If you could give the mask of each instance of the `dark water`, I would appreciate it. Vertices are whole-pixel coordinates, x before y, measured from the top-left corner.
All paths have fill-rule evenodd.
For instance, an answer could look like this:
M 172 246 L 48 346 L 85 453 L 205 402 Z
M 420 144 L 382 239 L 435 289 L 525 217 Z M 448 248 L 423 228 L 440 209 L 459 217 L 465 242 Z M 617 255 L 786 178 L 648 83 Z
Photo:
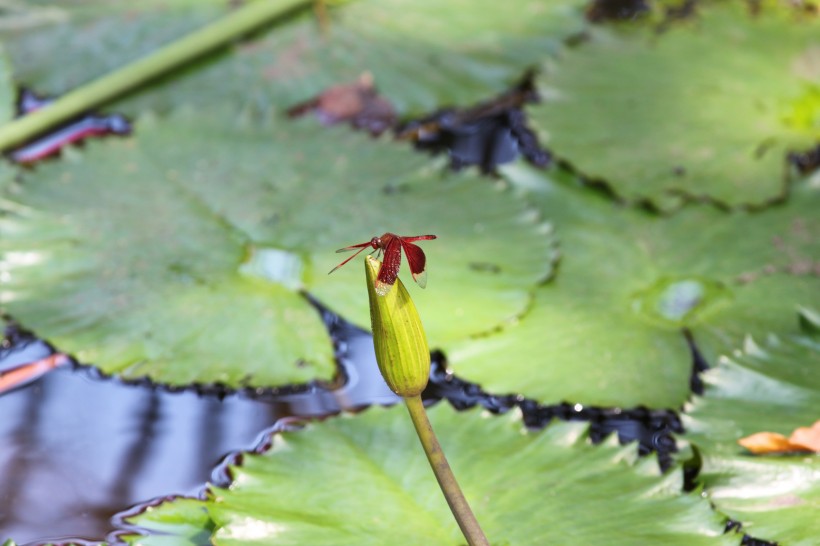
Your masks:
M 115 381 L 96 380 L 86 371 L 62 369 L 51 373 L 34 384 L 0 398 L 0 435 L 4 440 L 0 450 L 0 528 L 4 537 L 26 542 L 73 537 L 101 539 L 110 528 L 108 520 L 113 513 L 140 500 L 170 493 L 195 494 L 207 478 L 211 469 L 226 451 L 250 444 L 258 432 L 276 419 L 276 407 L 231 396 L 222 401 L 192 393 L 166 393 L 155 389 L 125 386 Z
M 118 114 L 110 114 L 104 115 L 93 113 L 87 113 L 67 122 L 47 133 L 38 136 L 14 150 L 6 154 L 9 159 L 19 164 L 29 165 L 45 159 L 59 155 L 62 148 L 70 144 L 79 143 L 88 138 L 115 135 L 121 136 L 130 134 L 132 127 L 128 119 Z M 22 88 L 19 93 L 17 101 L 17 115 L 21 116 L 44 107 L 52 103 L 53 99 L 40 96 L 29 89 Z
M 396 130 L 396 138 L 412 141 L 417 149 L 435 154 L 447 153 L 454 169 L 475 165 L 486 173 L 492 173 L 498 165 L 514 161 L 520 156 L 536 166 L 545 167 L 552 162 L 552 155 L 541 146 L 536 135 L 529 127 L 524 110 L 525 105 L 539 101 L 539 97 L 533 81 L 533 73 L 528 73 L 511 89 L 489 100 L 463 109 L 447 108 L 401 125 Z
M 282 417 L 323 415 L 370 404 L 386 404 L 398 401 L 379 376 L 370 335 L 326 313 L 326 321 L 337 343 L 337 356 L 348 379 L 345 387 L 331 392 L 314 386 L 300 393 L 273 396 L 266 393 L 199 393 L 191 391 L 171 392 L 148 385 L 131 385 L 101 376 L 92 369 L 79 366 L 60 368 L 27 385 L 0 397 L 0 541 L 11 537 L 20 544 L 71 539 L 102 540 L 112 528 L 111 517 L 119 511 L 152 498 L 171 494 L 196 495 L 210 478 L 215 467 L 231 451 L 254 448 L 262 432 Z M 0 353 L 0 371 L 49 355 L 50 349 L 40 341 L 22 342 Z

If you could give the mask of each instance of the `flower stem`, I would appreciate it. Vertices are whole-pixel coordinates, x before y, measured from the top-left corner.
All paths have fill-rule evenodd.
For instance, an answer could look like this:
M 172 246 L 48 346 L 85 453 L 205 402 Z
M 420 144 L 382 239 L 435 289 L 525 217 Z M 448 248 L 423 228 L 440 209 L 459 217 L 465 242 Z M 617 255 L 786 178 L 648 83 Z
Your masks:
M 259 0 L 249 3 L 222 18 L 106 75 L 81 86 L 57 99 L 51 104 L 27 115 L 7 123 L 0 128 L 0 151 L 5 151 L 28 140 L 48 129 L 88 110 L 96 107 L 187 62 L 252 31 L 298 7 L 309 4 L 309 0 Z
M 436 437 L 426 413 L 421 397 L 417 395 L 404 398 L 406 405 L 429 462 L 453 514 L 470 546 L 489 546 L 489 543 L 464 496 Z

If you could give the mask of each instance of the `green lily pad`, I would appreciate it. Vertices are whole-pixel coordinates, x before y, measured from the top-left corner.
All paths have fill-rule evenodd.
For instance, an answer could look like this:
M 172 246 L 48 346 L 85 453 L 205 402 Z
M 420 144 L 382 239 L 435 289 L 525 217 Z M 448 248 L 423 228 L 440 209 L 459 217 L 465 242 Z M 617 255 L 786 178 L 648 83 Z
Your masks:
M 5 123 L 13 118 L 15 113 L 15 101 L 16 93 L 12 78 L 11 69 L 9 62 L 4 50 L 0 47 L 0 124 Z
M 377 87 L 389 97 L 400 113 L 428 111 L 446 104 L 465 104 L 489 97 L 519 79 L 523 71 L 560 47 L 561 41 L 583 29 L 583 0 L 567 0 L 547 3 L 525 0 L 502 4 L 489 0 L 441 3 L 433 0 L 362 0 L 329 8 L 328 28 L 323 31 L 308 3 L 301 14 L 278 24 L 259 36 L 175 73 L 147 91 L 115 107 L 131 114 L 148 108 L 162 110 L 183 104 L 211 105 L 228 101 L 263 110 L 283 108 L 313 97 L 331 85 L 354 81 L 364 72 L 373 73 Z M 20 33 L 3 33 L 15 66 L 15 78 L 43 92 L 59 94 L 134 59 L 215 17 L 225 3 L 178 1 L 122 8 L 114 14 L 110 8 L 101 8 L 95 18 L 88 8 L 79 13 L 65 8 L 63 21 Z
M 447 355 L 454 371 L 464 378 L 478 383 L 491 392 L 518 392 L 545 402 L 569 401 L 608 406 L 678 407 L 687 399 L 692 356 L 681 330 L 689 329 L 709 362 L 738 345 L 746 334 L 793 331 L 797 305 L 820 307 L 820 281 L 816 259 L 820 252 L 820 190 L 807 184 L 795 189 L 788 204 L 756 213 L 723 212 L 707 205 L 690 206 L 671 217 L 660 217 L 635 208 L 619 206 L 589 188 L 578 186 L 567 175 L 562 182 L 520 164 L 505 169 L 505 176 L 524 191 L 554 225 L 563 254 L 556 278 L 537 289 L 535 302 L 528 314 L 501 332 L 453 348 Z
M 12 20 L 0 27 L 0 39 L 7 48 L 16 80 L 42 93 L 62 94 L 143 56 L 187 33 L 197 29 L 225 14 L 225 3 L 220 0 L 175 0 L 171 2 L 152 0 L 126 6 L 121 3 L 102 0 L 93 0 L 67 3 L 58 1 L 42 2 L 38 6 L 29 1 L 16 13 L 11 14 Z
M 753 536 L 786 545 L 810 546 L 820 534 L 820 523 L 816 516 L 820 507 L 820 457 L 803 454 L 784 456 L 752 456 L 736 443 L 740 438 L 759 432 L 775 432 L 788 436 L 796 427 L 812 425 L 820 416 L 820 341 L 807 337 L 768 337 L 758 342 L 748 339 L 743 349 L 721 359 L 718 366 L 704 373 L 705 392 L 688 403 L 681 417 L 687 432 L 682 438 L 698 448 L 702 467 L 698 478 L 710 500 L 718 509 L 743 524 L 744 531 Z
M 199 546 L 211 543 L 210 538 L 213 531 L 213 524 L 208 515 L 203 501 L 190 498 L 176 498 L 157 505 L 148 507 L 138 515 L 127 518 L 127 522 L 139 529 L 139 533 L 124 535 L 118 537 L 128 544 L 135 544 L 147 546 Z
M 6 277 L 2 307 L 24 325 L 84 361 L 131 378 L 146 375 L 162 383 L 220 382 L 229 385 L 271 386 L 331 377 L 333 369 L 331 342 L 317 313 L 299 292 L 304 288 L 337 312 L 365 327 L 370 324 L 363 266 L 358 260 L 329 277 L 326 273 L 344 258 L 333 251 L 389 231 L 408 235 L 431 231 L 441 238 L 423 246 L 428 256 L 429 288 L 416 299 L 431 342 L 440 346 L 492 328 L 524 311 L 533 285 L 548 276 L 553 253 L 550 235 L 520 200 L 473 175 L 442 177 L 426 158 L 406 148 L 345 130 L 276 122 L 262 126 L 231 118 L 188 111 L 163 122 L 142 118 L 136 138 L 92 143 L 85 154 L 70 153 L 62 162 L 42 165 L 6 191 L 0 218 L 0 273 Z M 482 263 L 494 265 L 490 272 L 475 266 Z
M 638 459 L 636 445 L 618 446 L 615 439 L 600 446 L 591 446 L 582 423 L 554 423 L 541 432 L 525 432 L 519 416 L 488 417 L 475 410 L 462 415 L 442 404 L 429 411 L 431 420 L 466 497 L 492 544 L 701 544 L 736 544 L 736 540 L 724 534 L 722 521 L 699 496 L 681 493 L 682 475 L 679 468 L 660 476 L 655 459 Z M 275 436 L 272 449 L 262 455 L 244 455 L 242 466 L 231 468 L 234 481 L 228 489 L 213 488 L 205 505 L 217 527 L 212 541 L 219 545 L 244 544 L 461 544 L 465 543 L 437 485 L 405 410 L 397 406 L 391 409 L 374 408 L 356 417 L 347 416 Z
M 246 250 L 242 239 L 181 188 L 165 181 L 165 173 L 129 141 L 92 146 L 89 154 L 42 167 L 6 193 L 17 201 L 8 205 L 0 227 L 0 265 L 6 278 L 2 308 L 30 329 L 83 360 L 128 377 L 150 376 L 170 384 L 222 382 L 228 385 L 293 383 L 331 377 L 333 370 L 332 349 L 319 316 L 295 293 L 282 285 L 239 274 Z
M 685 197 L 708 198 L 733 206 L 745 204 L 760 205 L 784 195 L 787 151 L 809 149 L 820 140 L 820 65 L 816 62 L 820 44 L 820 18 L 801 7 L 762 1 L 759 12 L 752 16 L 748 2 L 698 3 L 696 15 L 661 32 L 643 23 L 598 29 L 586 43 L 564 53 L 539 82 L 546 100 L 529 111 L 544 137 L 542 142 L 586 176 L 607 182 L 618 195 L 630 201 L 650 201 L 663 210 L 678 206 Z
M 9 62 L 4 50 L 0 46 L 0 125 L 12 119 L 15 114 L 15 103 L 16 93 L 10 67 Z M 0 161 L 0 191 L 12 181 L 14 174 L 12 168 L 4 161 Z
M 820 535 L 820 523 L 817 516 L 820 505 L 820 457 L 804 455 L 796 458 L 709 456 L 703 457 L 703 466 L 698 479 L 705 484 L 705 493 L 717 509 L 743 525 L 743 531 L 751 536 L 786 546 L 813 546 Z
M 17 173 L 16 169 L 6 161 L 0 161 L 0 193 L 8 186 L 12 184 Z M 0 297 L 0 301 L 2 301 L 2 297 Z
M 682 420 L 687 431 L 685 438 L 707 453 L 740 454 L 746 451 L 736 443 L 740 438 L 759 432 L 775 432 L 788 436 L 796 427 L 809 426 L 820 417 L 820 342 L 807 338 L 780 339 L 770 335 L 766 341 L 759 343 L 749 337 L 742 350 L 721 358 L 718 365 L 702 375 L 706 391 L 703 396 L 696 396 L 686 405 Z

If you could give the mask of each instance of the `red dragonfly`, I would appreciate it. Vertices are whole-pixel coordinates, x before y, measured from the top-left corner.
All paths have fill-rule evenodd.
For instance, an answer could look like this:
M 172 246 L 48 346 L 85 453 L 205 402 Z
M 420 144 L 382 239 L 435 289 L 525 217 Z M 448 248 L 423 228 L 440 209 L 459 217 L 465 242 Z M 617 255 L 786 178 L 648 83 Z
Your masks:
M 388 232 L 379 237 L 373 237 L 369 242 L 353 245 L 337 250 L 337 253 L 360 249 L 329 272 L 332 273 L 347 263 L 368 247 L 372 247 L 378 254 L 383 253 L 384 257 L 375 282 L 375 288 L 378 295 L 383 296 L 387 294 L 397 279 L 401 261 L 401 254 L 402 248 L 406 255 L 412 276 L 419 286 L 423 288 L 426 286 L 426 258 L 423 250 L 412 242 L 416 241 L 437 239 L 436 235 L 406 236 L 399 236 Z

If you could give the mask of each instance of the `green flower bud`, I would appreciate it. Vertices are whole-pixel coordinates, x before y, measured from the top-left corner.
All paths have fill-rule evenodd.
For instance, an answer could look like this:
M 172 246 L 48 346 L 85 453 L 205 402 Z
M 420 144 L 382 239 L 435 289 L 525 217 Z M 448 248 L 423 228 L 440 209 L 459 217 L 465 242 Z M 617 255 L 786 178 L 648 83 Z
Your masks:
M 368 255 L 365 264 L 373 337 L 377 362 L 382 375 L 390 388 L 397 394 L 403 397 L 410 397 L 419 395 L 427 385 L 430 371 L 430 354 L 424 330 L 417 309 L 401 280 L 397 279 L 394 287 L 384 296 L 379 296 L 376 291 L 375 282 L 381 263 Z

